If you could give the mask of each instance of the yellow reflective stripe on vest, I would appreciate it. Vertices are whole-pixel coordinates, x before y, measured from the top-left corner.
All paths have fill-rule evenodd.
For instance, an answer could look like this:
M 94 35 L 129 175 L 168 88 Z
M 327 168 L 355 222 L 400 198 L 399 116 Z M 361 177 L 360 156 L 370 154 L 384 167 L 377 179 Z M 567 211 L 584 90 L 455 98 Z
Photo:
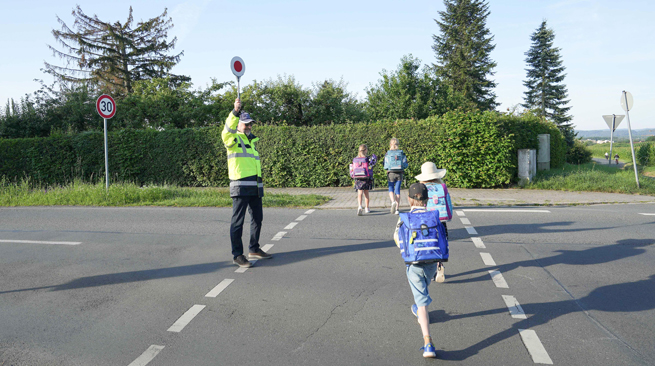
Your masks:
M 235 158 L 242 158 L 244 157 L 249 158 L 253 158 L 256 160 L 260 160 L 260 157 L 253 154 L 245 153 L 236 153 L 232 154 L 228 154 L 227 157 L 228 160 Z
M 231 188 L 233 186 L 258 186 L 258 182 L 256 181 L 231 181 L 230 184 Z
M 238 131 L 236 129 L 232 129 L 228 127 L 228 123 L 226 122 L 224 127 L 226 131 L 230 132 L 228 133 L 236 134 Z

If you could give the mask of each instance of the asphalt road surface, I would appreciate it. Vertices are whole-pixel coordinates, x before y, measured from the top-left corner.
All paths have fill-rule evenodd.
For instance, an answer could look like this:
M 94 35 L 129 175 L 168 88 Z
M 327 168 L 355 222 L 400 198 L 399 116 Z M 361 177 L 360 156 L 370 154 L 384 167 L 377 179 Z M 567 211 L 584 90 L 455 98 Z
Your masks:
M 450 226 L 450 260 L 446 265 L 446 282 L 429 285 L 434 302 L 428 307 L 438 360 L 423 360 L 421 331 L 409 308 L 413 301 L 399 253 L 390 238 L 398 217 L 380 209 L 358 218 L 353 210 L 265 209 L 261 243 L 275 258 L 258 262 L 244 272 L 231 263 L 229 236 L 230 209 L 185 208 L 0 208 L 0 365 L 408 365 L 428 363 L 474 365 L 655 365 L 655 204 L 560 207 L 484 208 L 457 208 Z

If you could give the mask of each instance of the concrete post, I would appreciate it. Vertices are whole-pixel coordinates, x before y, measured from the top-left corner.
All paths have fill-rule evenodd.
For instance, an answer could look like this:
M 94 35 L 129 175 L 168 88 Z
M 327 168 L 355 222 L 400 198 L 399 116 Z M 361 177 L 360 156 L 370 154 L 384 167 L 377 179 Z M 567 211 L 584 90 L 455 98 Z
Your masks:
M 524 185 L 529 182 L 532 181 L 536 174 L 537 167 L 536 150 L 532 149 L 518 149 L 518 166 L 519 185 L 523 186 Z
M 550 170 L 550 134 L 539 134 L 538 137 L 539 142 L 537 160 L 537 169 L 541 171 L 542 170 Z

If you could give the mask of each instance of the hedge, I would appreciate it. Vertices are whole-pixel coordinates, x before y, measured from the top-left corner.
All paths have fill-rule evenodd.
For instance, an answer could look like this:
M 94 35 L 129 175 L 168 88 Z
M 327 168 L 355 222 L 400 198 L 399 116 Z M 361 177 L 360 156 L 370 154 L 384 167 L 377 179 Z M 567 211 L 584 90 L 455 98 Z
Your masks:
M 509 116 L 494 112 L 469 112 L 453 111 L 442 116 L 419 120 L 403 120 L 304 127 L 284 126 L 255 126 L 252 131 L 261 138 L 257 148 L 262 158 L 264 180 L 267 187 L 316 187 L 353 185 L 348 173 L 348 165 L 356 154 L 359 144 L 367 144 L 370 152 L 379 156 L 381 162 L 373 169 L 378 185 L 386 180 L 382 160 L 391 137 L 396 137 L 408 157 L 409 166 L 405 173 L 410 184 L 424 162 L 431 161 L 448 170 L 447 181 L 451 187 L 482 188 L 502 186 L 515 181 L 517 169 L 517 149 L 538 147 L 537 133 L 551 133 L 551 167 L 563 166 L 566 146 L 556 126 L 531 116 Z M 109 134 L 109 167 L 112 180 L 129 181 L 139 184 L 175 184 L 181 186 L 228 186 L 226 155 L 220 138 L 223 122 L 214 127 L 158 131 L 154 130 L 123 130 Z M 33 182 L 43 184 L 63 184 L 74 179 L 96 181 L 104 177 L 104 149 L 102 132 L 86 132 L 79 135 L 24 139 L 0 139 L 0 175 L 12 180 L 29 177 Z

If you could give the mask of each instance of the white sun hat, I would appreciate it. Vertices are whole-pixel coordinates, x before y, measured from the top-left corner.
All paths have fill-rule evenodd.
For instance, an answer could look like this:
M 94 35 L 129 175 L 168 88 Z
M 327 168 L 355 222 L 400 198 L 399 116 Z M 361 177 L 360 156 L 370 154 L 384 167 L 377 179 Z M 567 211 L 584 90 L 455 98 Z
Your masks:
M 429 181 L 435 179 L 441 179 L 445 177 L 447 170 L 445 169 L 441 169 L 437 168 L 435 163 L 431 162 L 427 162 L 421 165 L 421 174 L 414 177 L 420 181 Z

